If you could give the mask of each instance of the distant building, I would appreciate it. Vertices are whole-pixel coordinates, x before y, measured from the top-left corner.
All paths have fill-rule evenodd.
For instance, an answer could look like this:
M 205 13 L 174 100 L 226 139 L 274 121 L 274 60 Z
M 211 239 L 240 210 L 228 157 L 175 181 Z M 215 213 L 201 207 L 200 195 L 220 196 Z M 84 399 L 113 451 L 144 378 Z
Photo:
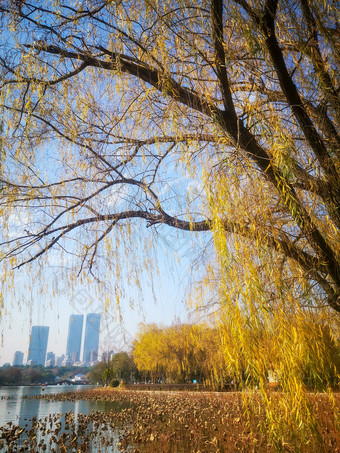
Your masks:
M 46 367 L 51 367 L 55 366 L 55 354 L 53 352 L 49 352 L 47 353 L 46 362 Z
M 49 327 L 45 326 L 33 326 L 31 331 L 29 348 L 28 353 L 27 363 L 33 365 L 45 365 L 47 347 L 49 331 Z
M 54 352 L 48 352 L 46 358 L 46 360 L 55 360 L 55 356 Z
M 13 364 L 13 366 L 22 366 L 23 364 L 24 353 L 20 351 L 16 351 L 14 355 Z
M 63 353 L 61 356 L 56 359 L 56 366 L 59 367 L 63 366 L 63 363 L 65 359 L 65 355 Z
M 93 313 L 87 315 L 86 319 L 86 323 L 84 344 L 83 361 L 89 364 L 93 359 L 97 360 L 98 356 L 99 341 L 100 321 L 100 314 Z
M 80 358 L 81 342 L 82 337 L 83 321 L 83 315 L 71 315 L 69 321 L 68 337 L 67 341 L 66 356 L 67 360 L 72 363 L 79 362 Z
M 70 361 L 72 360 L 70 359 L 65 356 L 64 355 L 64 359 L 62 363 L 62 366 L 66 367 L 73 366 L 74 366 L 74 362 Z
M 107 363 L 111 360 L 114 354 L 114 350 L 109 350 L 111 351 L 106 351 L 102 353 L 101 360 L 102 362 Z
M 86 375 L 82 374 L 78 374 L 74 376 L 75 377 L 70 380 L 73 381 L 71 382 L 84 384 L 88 383 L 88 380 Z
M 91 350 L 90 357 L 90 363 L 93 364 L 98 362 L 98 352 L 95 350 Z
M 84 362 L 82 361 L 77 361 L 79 362 L 75 362 L 74 361 L 73 366 L 78 367 L 85 365 L 84 364 Z

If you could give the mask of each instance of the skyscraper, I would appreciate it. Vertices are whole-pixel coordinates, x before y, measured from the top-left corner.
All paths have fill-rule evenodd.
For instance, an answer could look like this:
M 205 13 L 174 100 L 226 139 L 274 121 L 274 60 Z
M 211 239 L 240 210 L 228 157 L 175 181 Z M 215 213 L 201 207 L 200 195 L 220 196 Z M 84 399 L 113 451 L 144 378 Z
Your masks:
M 20 351 L 16 351 L 14 355 L 13 366 L 19 366 L 23 365 L 23 361 L 24 353 Z
M 55 366 L 55 354 L 52 352 L 48 352 L 46 358 L 45 366 L 47 367 L 51 367 Z
M 100 324 L 100 314 L 91 313 L 93 314 L 87 314 L 86 321 L 85 337 L 84 344 L 83 361 L 89 363 L 91 362 L 91 358 L 98 357 L 99 338 Z
M 45 326 L 32 326 L 30 338 L 30 342 L 29 346 L 27 363 L 34 365 L 45 365 L 45 362 L 47 347 L 49 331 L 49 327 Z
M 83 315 L 71 315 L 69 321 L 68 337 L 67 342 L 66 355 L 66 359 L 72 363 L 78 362 L 80 359 L 80 354 L 82 334 L 83 322 Z
M 56 359 L 56 365 L 57 367 L 61 367 L 62 366 L 65 359 L 65 355 L 63 353 L 61 356 Z

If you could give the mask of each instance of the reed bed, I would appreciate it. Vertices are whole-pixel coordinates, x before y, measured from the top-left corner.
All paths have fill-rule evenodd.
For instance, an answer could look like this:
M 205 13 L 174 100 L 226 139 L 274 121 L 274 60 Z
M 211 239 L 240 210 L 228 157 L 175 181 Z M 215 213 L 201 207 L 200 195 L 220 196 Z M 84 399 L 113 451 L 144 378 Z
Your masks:
M 274 452 L 277 447 L 270 442 L 265 428 L 265 407 L 260 393 L 251 393 L 231 392 L 227 393 L 144 391 L 101 388 L 92 390 L 35 397 L 57 400 L 69 400 L 74 401 L 79 399 L 111 401 L 117 405 L 115 410 L 106 413 L 97 411 L 85 416 L 81 414 L 75 419 L 72 412 L 66 416 L 66 430 L 62 429 L 58 416 L 54 416 L 56 420 L 34 420 L 31 428 L 26 428 L 26 443 L 16 450 L 20 427 L 1 427 L 0 436 L 3 447 L 7 444 L 7 451 L 11 451 L 106 452 L 165 453 L 256 452 Z M 315 410 L 318 422 L 317 434 L 312 433 L 307 442 L 302 444 L 283 443 L 281 450 L 289 452 L 293 451 L 315 453 L 323 452 L 340 453 L 340 437 L 336 425 L 336 417 L 334 413 L 334 404 L 326 394 L 310 394 L 309 399 Z M 335 406 L 340 404 L 340 394 L 335 394 Z M 277 399 L 282 395 L 274 392 L 268 397 Z

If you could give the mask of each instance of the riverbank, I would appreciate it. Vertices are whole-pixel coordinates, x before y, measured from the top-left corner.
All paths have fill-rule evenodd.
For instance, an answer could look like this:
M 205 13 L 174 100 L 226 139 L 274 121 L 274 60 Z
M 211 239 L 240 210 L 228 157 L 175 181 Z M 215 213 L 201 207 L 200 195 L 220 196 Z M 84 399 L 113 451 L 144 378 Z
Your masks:
M 100 451 L 120 451 L 157 453 L 182 452 L 249 452 L 274 452 L 274 446 L 269 437 L 265 422 L 265 408 L 262 403 L 260 394 L 247 394 L 236 392 L 225 393 L 145 391 L 104 388 L 61 394 L 37 395 L 33 398 L 63 401 L 93 400 L 115 403 L 118 408 L 105 413 L 98 411 L 83 417 L 79 413 L 77 421 L 70 416 L 69 427 L 61 436 L 54 434 L 59 451 L 71 452 L 77 439 L 77 451 L 94 451 L 89 449 L 89 442 L 95 438 L 101 441 Z M 305 426 L 306 438 L 297 451 L 312 453 L 323 452 L 335 453 L 339 452 L 340 438 L 335 423 L 334 411 L 328 396 L 323 394 L 309 396 L 310 403 L 315 409 L 319 423 L 318 434 L 309 436 Z M 46 421 L 36 421 L 36 432 L 46 429 Z M 293 445 L 283 445 L 283 451 L 293 451 Z M 340 407 L 340 394 L 335 394 L 336 404 Z M 244 409 L 244 403 L 248 399 L 248 413 Z M 281 395 L 273 393 L 271 397 L 279 399 Z M 116 442 L 113 450 L 111 442 Z

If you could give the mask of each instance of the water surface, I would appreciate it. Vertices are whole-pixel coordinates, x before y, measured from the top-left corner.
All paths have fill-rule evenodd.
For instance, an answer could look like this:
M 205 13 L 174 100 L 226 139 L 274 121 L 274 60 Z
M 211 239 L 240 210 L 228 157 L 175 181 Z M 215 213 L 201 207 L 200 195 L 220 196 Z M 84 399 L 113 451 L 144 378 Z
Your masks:
M 110 409 L 110 402 L 88 401 L 54 401 L 42 399 L 29 399 L 30 396 L 59 393 L 64 393 L 69 391 L 86 390 L 95 386 L 73 385 L 54 385 L 43 387 L 38 385 L 36 386 L 0 386 L 0 426 L 10 422 L 20 426 L 24 426 L 34 416 L 38 418 L 42 418 L 47 416 L 52 413 L 64 413 L 72 410 L 76 414 L 81 413 L 88 414 L 92 409 L 106 411 Z
M 55 416 L 52 431 L 55 429 L 56 424 L 60 422 L 61 426 L 60 434 L 68 432 L 67 422 L 65 424 L 65 414 L 73 412 L 75 422 L 78 417 L 89 414 L 94 411 L 108 412 L 111 410 L 119 411 L 122 407 L 118 407 L 116 403 L 108 401 L 83 400 L 69 401 L 63 401 L 44 399 L 39 399 L 29 398 L 38 395 L 44 395 L 68 392 L 93 388 L 95 386 L 73 385 L 59 385 L 42 387 L 43 386 L 8 386 L 0 387 L 0 427 L 6 427 L 7 431 L 13 425 L 19 426 L 26 429 L 17 441 L 16 446 L 22 446 L 24 441 L 28 439 L 27 434 L 32 425 L 32 421 L 48 419 L 51 415 Z M 95 452 L 100 451 L 113 452 L 117 452 L 118 431 L 110 429 L 107 433 L 110 439 L 115 438 L 114 442 L 109 441 L 110 445 L 106 445 L 105 449 L 96 447 L 98 442 L 93 437 L 94 426 L 91 422 L 84 432 L 84 436 L 92 435 L 88 451 Z M 47 443 L 53 434 L 38 434 L 37 439 L 37 443 L 44 436 L 43 440 Z M 0 452 L 8 451 L 0 447 Z

